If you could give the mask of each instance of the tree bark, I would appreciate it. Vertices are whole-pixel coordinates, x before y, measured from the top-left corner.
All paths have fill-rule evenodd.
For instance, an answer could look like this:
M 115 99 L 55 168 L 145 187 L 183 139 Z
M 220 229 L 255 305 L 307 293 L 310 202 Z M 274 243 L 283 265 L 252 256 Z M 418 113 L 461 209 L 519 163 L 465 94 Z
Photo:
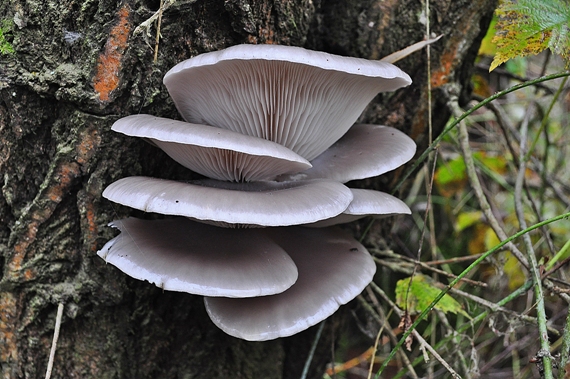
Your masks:
M 0 172 L 2 176 L 0 202 L 0 361 L 3 378 L 44 378 L 59 304 L 65 305 L 52 378 L 299 378 L 317 328 L 289 338 L 260 343 L 245 342 L 225 335 L 209 322 L 200 296 L 160 291 L 156 286 L 129 278 L 96 256 L 96 252 L 115 233 L 105 225 L 112 220 L 140 213 L 102 199 L 101 192 L 108 184 L 124 176 L 141 175 L 181 179 L 189 175 L 159 150 L 136 139 L 123 137 L 109 131 L 114 120 L 130 114 L 143 113 L 172 118 L 180 118 L 161 81 L 168 69 L 188 57 L 240 43 L 270 43 L 294 45 L 346 55 L 377 59 L 425 38 L 425 14 L 423 2 L 406 0 L 180 0 L 163 12 L 157 62 L 152 62 L 156 24 L 151 24 L 148 47 L 144 33 L 134 36 L 133 30 L 160 7 L 159 0 L 85 0 L 2 0 L 0 18 L 4 41 L 15 50 L 0 56 Z M 469 79 L 477 49 L 494 9 L 495 0 L 432 0 L 430 15 L 431 32 L 445 36 L 431 48 L 431 79 L 434 134 L 440 130 L 449 116 L 439 92 L 449 84 L 457 84 L 465 96 L 470 92 Z M 412 136 L 423 151 L 427 142 L 427 86 L 426 53 L 418 52 L 398 63 L 414 79 L 414 84 L 393 94 L 380 95 L 362 116 L 362 121 L 395 126 Z M 337 315 L 334 323 L 328 323 L 311 366 L 309 377 L 322 377 L 324 365 L 330 358 L 331 331 L 342 317 Z M 391 181 L 381 178 L 366 183 L 373 187 L 389 187 Z

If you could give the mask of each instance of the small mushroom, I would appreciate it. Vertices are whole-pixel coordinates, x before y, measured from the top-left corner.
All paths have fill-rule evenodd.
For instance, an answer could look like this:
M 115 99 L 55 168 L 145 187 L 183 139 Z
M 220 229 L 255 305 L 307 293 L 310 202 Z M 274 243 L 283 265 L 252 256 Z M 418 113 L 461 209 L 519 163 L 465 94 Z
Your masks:
M 236 183 L 211 180 L 201 180 L 188 183 L 145 177 L 127 177 L 114 182 L 104 190 L 103 196 L 114 202 L 147 212 L 154 212 L 159 214 L 185 216 L 197 220 L 213 221 L 232 224 L 267 226 L 283 226 L 305 224 L 333 217 L 343 212 L 354 198 L 349 188 L 338 182 L 322 180 L 291 182 L 260 182 Z
M 330 179 L 344 183 L 349 181 L 367 178 L 381 175 L 398 167 L 409 161 L 415 155 L 416 145 L 412 139 L 397 129 L 385 126 L 368 124 L 356 124 L 339 140 L 319 156 L 311 161 L 313 167 L 305 171 L 295 174 L 281 176 L 278 180 Z
M 345 211 L 339 215 L 332 218 L 323 220 L 303 226 L 314 227 L 326 227 L 339 224 L 352 222 L 367 216 L 373 216 L 376 218 L 383 218 L 399 214 L 411 214 L 409 207 L 401 200 L 389 194 L 379 191 L 364 189 L 351 189 L 353 196 L 353 200 Z
M 98 252 L 99 256 L 134 278 L 148 281 L 165 290 L 179 291 L 208 296 L 245 297 L 270 295 L 282 292 L 291 286 L 297 279 L 297 268 L 286 252 L 273 241 L 256 229 L 241 230 L 220 228 L 195 222 L 182 218 L 149 221 L 131 218 L 111 222 L 110 226 L 118 228 L 122 233 L 111 240 Z
M 314 325 L 331 315 L 343 304 L 347 303 L 359 294 L 372 279 L 376 269 L 373 259 L 361 244 L 338 228 L 311 229 L 299 227 L 261 229 L 289 254 L 297 266 L 299 277 L 294 285 L 282 293 L 275 295 L 243 299 L 216 298 L 205 297 L 206 309 L 214 324 L 230 335 L 250 341 L 263 341 L 293 335 Z
M 165 75 L 164 82 L 180 113 L 186 121 L 199 124 L 206 124 L 265 139 L 281 144 L 309 160 L 314 159 L 345 134 L 360 115 L 366 106 L 379 92 L 392 91 L 411 83 L 410 77 L 394 65 L 384 62 L 348 57 L 343 57 L 296 47 L 273 45 L 238 45 L 222 50 L 199 55 L 178 64 Z
M 270 141 L 237 133 L 232 131 L 204 125 L 200 125 L 147 115 L 133 115 L 119 119 L 114 123 L 112 130 L 131 136 L 147 138 L 168 154 L 172 158 L 189 169 L 213 179 L 235 181 L 248 181 L 269 180 L 281 174 L 294 173 L 308 169 L 312 166 L 307 160 L 285 147 Z

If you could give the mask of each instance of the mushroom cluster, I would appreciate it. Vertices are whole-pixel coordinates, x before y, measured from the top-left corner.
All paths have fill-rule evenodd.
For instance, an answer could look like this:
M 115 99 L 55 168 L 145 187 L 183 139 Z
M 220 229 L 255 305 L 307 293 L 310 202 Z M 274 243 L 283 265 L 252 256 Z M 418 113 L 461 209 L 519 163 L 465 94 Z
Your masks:
M 376 268 L 371 256 L 360 243 L 334 225 L 372 215 L 380 217 L 411 212 L 404 202 L 383 192 L 348 188 L 346 182 L 380 175 L 407 162 L 415 154 L 415 143 L 395 128 L 365 124 L 353 125 L 366 106 L 379 92 L 392 91 L 411 83 L 409 76 L 390 63 L 338 56 L 296 47 L 269 45 L 238 45 L 224 50 L 200 55 L 178 64 L 165 75 L 164 82 L 185 122 L 145 115 L 134 115 L 117 120 L 111 129 L 126 135 L 145 138 L 163 150 L 175 161 L 208 178 L 187 182 L 141 177 L 127 177 L 114 182 L 105 189 L 103 196 L 114 202 L 145 211 L 178 217 L 157 220 L 125 219 L 111 222 L 122 233 L 105 244 L 98 255 L 132 277 L 150 282 L 166 290 L 181 291 L 204 296 L 206 309 L 213 322 L 229 335 L 248 340 L 268 340 L 295 334 L 326 318 L 361 292 L 372 279 Z

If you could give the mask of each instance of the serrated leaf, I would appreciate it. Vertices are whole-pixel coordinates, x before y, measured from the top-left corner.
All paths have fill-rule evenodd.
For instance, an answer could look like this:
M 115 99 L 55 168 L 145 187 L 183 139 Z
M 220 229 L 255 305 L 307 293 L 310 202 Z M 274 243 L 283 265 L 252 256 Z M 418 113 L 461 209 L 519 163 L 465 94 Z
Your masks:
M 397 282 L 395 291 L 397 304 L 400 308 L 405 309 L 411 314 L 416 314 L 421 312 L 428 307 L 441 291 L 441 290 L 430 283 L 428 278 L 421 274 L 417 274 L 412 277 L 403 279 Z M 459 313 L 469 318 L 469 315 L 465 312 L 460 304 L 454 299 L 450 295 L 446 294 L 434 307 L 446 313 L 450 312 L 455 313 Z
M 563 57 L 566 61 L 570 63 L 570 3 L 566 0 L 502 0 L 496 12 L 499 18 L 496 28 L 497 32 L 493 40 L 497 45 L 497 52 L 490 67 L 491 71 L 501 64 L 512 58 L 538 54 L 548 48 L 554 53 Z

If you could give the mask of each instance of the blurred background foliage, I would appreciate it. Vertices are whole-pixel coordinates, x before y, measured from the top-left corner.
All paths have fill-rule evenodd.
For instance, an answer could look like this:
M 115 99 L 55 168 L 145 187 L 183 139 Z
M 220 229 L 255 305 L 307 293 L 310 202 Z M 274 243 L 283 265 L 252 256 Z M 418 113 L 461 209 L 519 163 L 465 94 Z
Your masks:
M 570 44 L 570 3 L 565 0 L 506 0 L 501 2 L 480 49 L 476 73 L 472 77 L 473 90 L 471 102 L 461 110 L 451 95 L 448 102 L 454 116 L 444 137 L 435 142 L 429 158 L 413 172 L 415 179 L 407 200 L 414 214 L 390 221 L 392 240 L 368 247 L 380 266 L 376 281 L 358 299 L 359 309 L 353 313 L 358 330 L 346 329 L 333 351 L 337 363 L 326 372 L 324 378 L 448 378 L 570 378 L 570 367 L 567 363 L 570 335 L 567 325 L 570 299 L 570 223 L 566 218 L 536 229 L 495 251 L 473 269 L 434 306 L 430 306 L 437 294 L 482 254 L 494 248 L 503 240 L 528 227 L 570 211 L 569 123 L 570 91 L 567 81 Z M 390 353 L 420 312 L 429 307 L 427 317 L 391 357 Z M 463 111 L 476 106 L 491 96 L 523 82 L 522 88 L 505 94 L 477 109 L 460 122 L 455 121 Z M 558 78 L 537 82 L 533 79 L 557 73 Z

